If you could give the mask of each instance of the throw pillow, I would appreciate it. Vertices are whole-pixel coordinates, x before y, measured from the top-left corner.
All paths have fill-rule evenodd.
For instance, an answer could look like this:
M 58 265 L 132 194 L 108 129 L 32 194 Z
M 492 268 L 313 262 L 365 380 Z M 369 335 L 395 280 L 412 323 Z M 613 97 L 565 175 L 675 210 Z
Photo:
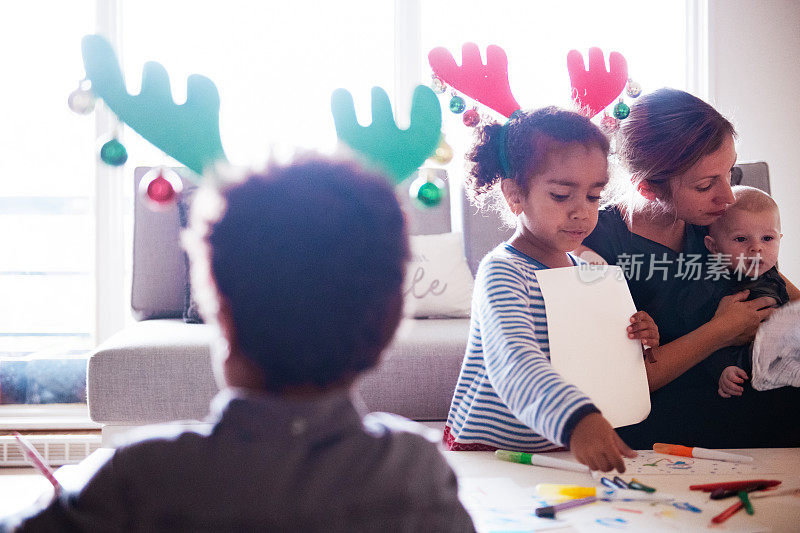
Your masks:
M 429 235 L 415 235 L 410 237 L 411 258 L 406 267 L 406 276 L 403 289 L 405 298 L 404 315 L 408 317 L 441 317 L 460 318 L 469 316 L 474 281 L 465 257 L 461 232 Z
M 190 281 L 188 257 L 184 251 L 183 255 L 186 267 L 186 278 L 184 286 L 184 296 L 183 317 L 184 323 L 202 323 L 204 322 L 199 313 L 198 306 L 192 295 L 191 281 Z M 177 202 L 177 205 L 181 230 L 185 229 L 188 225 L 190 208 L 194 189 L 190 190 L 186 190 L 180 196 Z

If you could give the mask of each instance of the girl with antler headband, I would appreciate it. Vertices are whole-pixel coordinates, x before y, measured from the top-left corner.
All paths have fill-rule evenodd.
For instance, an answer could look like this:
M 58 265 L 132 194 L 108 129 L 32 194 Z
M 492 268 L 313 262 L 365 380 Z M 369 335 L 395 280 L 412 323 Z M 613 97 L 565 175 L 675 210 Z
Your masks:
M 524 114 L 509 89 L 507 56 L 499 46 L 488 45 L 484 66 L 477 45 L 468 42 L 463 46 L 461 67 L 444 47 L 430 51 L 429 62 L 438 78 L 509 119 L 508 123 L 483 125 L 469 157 L 474 164 L 467 182 L 477 204 L 490 192 L 502 192 L 503 203 L 511 212 L 518 229 L 512 238 L 488 253 L 479 266 L 473 298 L 470 338 L 445 429 L 444 442 L 452 450 L 490 450 L 500 448 L 531 452 L 548 451 L 568 445 L 578 460 L 596 470 L 625 470 L 622 456 L 635 456 L 585 394 L 562 378 L 550 365 L 548 335 L 543 298 L 536 279 L 536 270 L 577 264 L 581 261 L 570 253 L 596 225 L 600 194 L 608 181 L 607 158 L 610 144 L 601 131 L 582 114 L 550 107 Z M 591 49 L 587 72 L 577 51 L 567 58 L 573 85 L 589 116 L 604 108 L 598 102 L 609 96 L 586 90 L 589 78 L 606 80 L 601 84 L 614 99 L 621 89 L 608 88 L 627 79 L 627 67 L 620 53 L 610 55 L 611 70 L 606 72 L 601 49 Z M 634 314 L 627 333 L 647 346 L 658 346 L 658 330 L 647 312 Z
M 600 212 L 596 230 L 582 243 L 581 256 L 623 266 L 636 307 L 648 311 L 659 326 L 663 345 L 654 349 L 656 362 L 647 366 L 651 395 L 651 413 L 644 422 L 620 430 L 620 434 L 634 447 L 650 447 L 656 440 L 709 447 L 800 446 L 800 389 L 788 387 L 758 393 L 747 385 L 741 398 L 724 400 L 717 395 L 716 378 L 709 380 L 703 362 L 714 350 L 751 341 L 760 323 L 771 314 L 773 299 L 761 297 L 748 301 L 745 291 L 708 304 L 709 285 L 719 281 L 708 269 L 704 240 L 708 225 L 720 218 L 734 201 L 730 181 L 736 157 L 734 126 L 710 105 L 684 91 L 661 89 L 638 99 L 621 127 L 618 154 L 632 177 Z M 800 299 L 800 291 L 787 281 L 788 296 L 793 300 Z
M 451 450 L 502 449 L 536 452 L 568 447 L 579 461 L 596 470 L 626 470 L 621 456 L 636 456 L 584 393 L 564 380 L 550 365 L 547 325 L 543 299 L 535 274 L 540 269 L 575 265 L 582 261 L 570 254 L 593 229 L 597 220 L 600 195 L 608 180 L 607 158 L 610 144 L 599 128 L 579 113 L 549 107 L 531 112 L 516 112 L 507 124 L 484 125 L 469 157 L 473 164 L 468 183 L 473 195 L 479 197 L 499 186 L 506 205 L 516 219 L 517 230 L 510 240 L 499 245 L 482 260 L 477 274 L 473 300 L 470 338 L 445 429 L 445 442 Z M 635 313 L 627 333 L 650 347 L 658 345 L 658 330 L 646 312 Z

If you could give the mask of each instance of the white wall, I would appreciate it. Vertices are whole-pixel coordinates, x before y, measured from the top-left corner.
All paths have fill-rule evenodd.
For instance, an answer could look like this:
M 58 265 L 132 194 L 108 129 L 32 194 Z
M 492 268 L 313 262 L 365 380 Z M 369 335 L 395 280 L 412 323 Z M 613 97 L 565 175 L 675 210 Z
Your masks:
M 772 193 L 781 210 L 783 238 L 780 259 L 781 271 L 796 285 L 800 285 L 800 0 L 708 0 L 709 102 L 733 122 L 739 134 L 738 152 L 740 161 L 764 160 L 769 164 Z

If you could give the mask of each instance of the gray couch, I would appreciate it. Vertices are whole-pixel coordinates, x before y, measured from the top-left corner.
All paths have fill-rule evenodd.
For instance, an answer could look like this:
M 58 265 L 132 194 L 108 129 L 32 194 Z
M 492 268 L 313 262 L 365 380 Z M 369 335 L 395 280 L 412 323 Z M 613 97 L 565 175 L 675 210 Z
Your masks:
M 133 426 L 174 420 L 201 419 L 207 413 L 209 401 L 217 391 L 209 359 L 209 346 L 215 335 L 211 325 L 187 324 L 181 319 L 185 296 L 186 262 L 178 243 L 179 218 L 177 209 L 155 213 L 139 202 L 138 196 L 134 209 L 134 252 L 132 287 L 132 307 L 138 322 L 110 338 L 93 353 L 89 361 L 87 382 L 89 410 L 92 420 L 103 424 L 105 437 Z M 358 384 L 358 392 L 368 409 L 397 413 L 422 422 L 445 420 L 466 346 L 469 319 L 404 319 L 393 342 L 376 368 L 364 375 Z M 503 228 L 497 215 L 480 212 L 470 205 L 458 187 L 452 187 L 460 197 L 460 214 L 455 225 L 463 232 L 465 255 L 473 274 L 484 253 L 510 235 L 511 231 Z M 445 233 L 451 230 L 451 210 L 446 201 L 439 207 L 424 210 L 408 207 L 410 231 L 415 234 Z M 733 180 L 769 191 L 768 166 L 764 162 L 739 165 Z M 135 171 L 135 188 L 147 168 L 140 168 Z M 407 202 L 405 184 L 400 186 L 399 196 Z
M 87 381 L 89 410 L 91 419 L 104 425 L 104 437 L 140 424 L 202 418 L 207 413 L 210 400 L 217 391 L 209 359 L 209 345 L 216 338 L 213 327 L 203 324 L 187 324 L 181 319 L 186 295 L 186 258 L 179 246 L 180 223 L 177 206 L 165 212 L 152 212 L 136 196 L 134 210 L 134 239 L 131 306 L 138 322 L 113 336 L 96 349 L 89 360 Z M 405 318 L 377 367 L 363 376 L 357 386 L 360 397 L 369 410 L 393 412 L 419 421 L 438 421 L 446 418 L 468 338 L 469 319 L 419 319 Z M 498 216 L 479 212 L 462 196 L 462 220 L 467 262 L 474 273 L 482 256 L 512 232 L 503 227 Z M 451 205 L 446 201 L 436 207 L 422 210 L 412 206 L 407 194 L 408 182 L 399 186 L 398 197 L 406 204 L 410 234 L 433 234 L 451 232 Z M 136 168 L 134 175 L 135 188 L 148 168 Z M 194 186 L 184 181 L 187 190 Z

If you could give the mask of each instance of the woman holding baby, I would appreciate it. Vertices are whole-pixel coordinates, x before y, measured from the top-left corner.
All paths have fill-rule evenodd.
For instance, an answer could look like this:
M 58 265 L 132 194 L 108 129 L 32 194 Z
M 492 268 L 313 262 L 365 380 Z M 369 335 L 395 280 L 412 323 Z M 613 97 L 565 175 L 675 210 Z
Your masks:
M 719 285 L 726 272 L 723 265 L 711 266 L 707 244 L 708 226 L 721 218 L 735 200 L 730 186 L 731 172 L 737 158 L 733 125 L 707 103 L 683 91 L 662 89 L 639 98 L 619 131 L 617 154 L 621 163 L 631 174 L 630 182 L 609 191 L 610 203 L 601 210 L 596 228 L 578 251 L 587 261 L 619 265 L 625 273 L 636 307 L 649 313 L 660 329 L 661 343 L 646 364 L 651 393 L 652 412 L 644 422 L 617 430 L 622 438 L 633 448 L 646 449 L 656 441 L 718 448 L 800 446 L 800 388 L 785 387 L 768 391 L 754 391 L 745 380 L 741 395 L 725 398 L 718 394 L 717 378 L 709 372 L 710 363 L 719 349 L 751 343 L 760 323 L 770 316 L 776 301 L 765 296 L 748 299 L 749 291 L 742 291 L 720 298 Z M 800 299 L 800 291 L 787 281 L 785 286 L 791 300 Z

